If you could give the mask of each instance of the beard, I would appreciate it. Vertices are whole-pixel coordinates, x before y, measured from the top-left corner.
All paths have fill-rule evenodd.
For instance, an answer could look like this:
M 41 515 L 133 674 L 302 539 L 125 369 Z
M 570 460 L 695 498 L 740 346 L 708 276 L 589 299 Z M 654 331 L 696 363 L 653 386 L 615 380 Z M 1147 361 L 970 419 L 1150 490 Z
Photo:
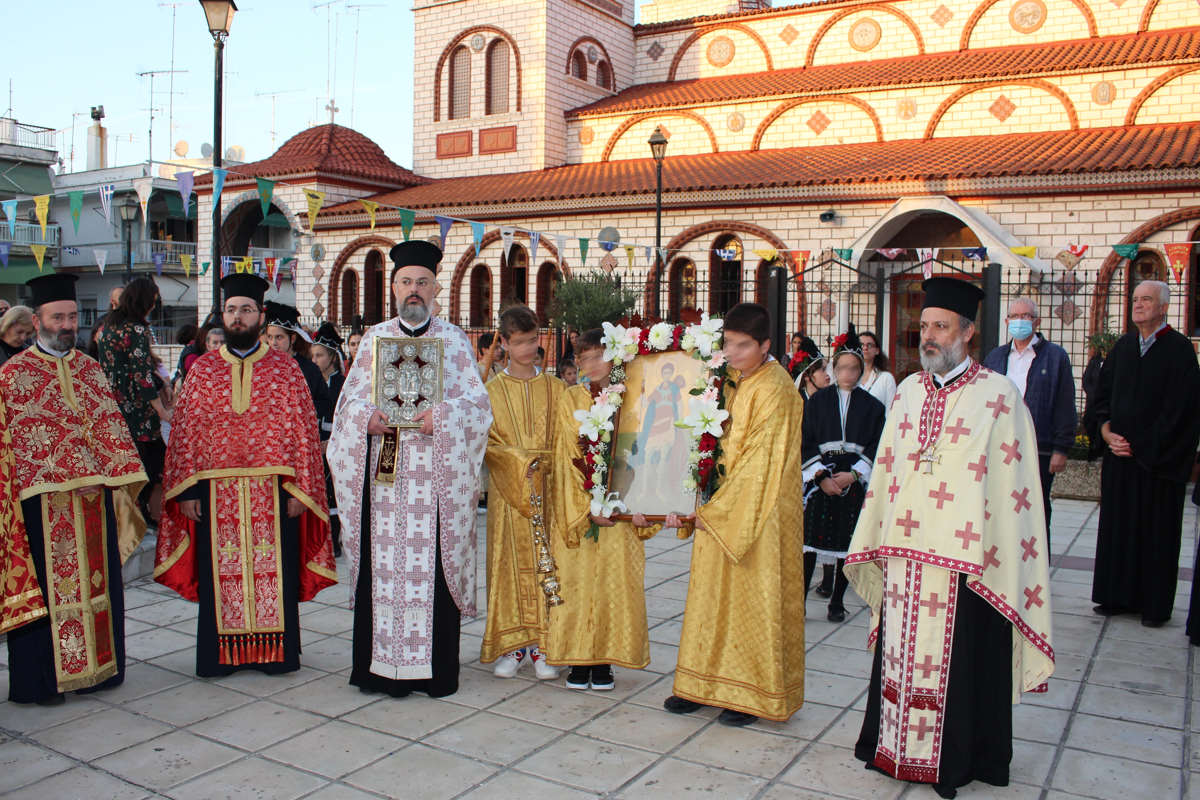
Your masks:
M 37 339 L 43 348 L 56 351 L 66 351 L 74 348 L 76 341 L 76 331 L 72 329 L 63 329 L 53 333 L 43 329 L 37 332 Z
M 233 350 L 246 351 L 253 347 L 258 342 L 261 330 L 261 326 L 255 325 L 237 329 L 228 327 L 224 327 L 225 339 L 225 345 Z
M 419 324 L 423 322 L 428 318 L 429 314 L 428 308 L 421 297 L 414 294 L 406 298 L 400 309 L 399 315 L 402 321 L 411 326 Z M 417 299 L 417 303 L 410 303 L 409 300 Z
M 950 345 L 944 346 L 931 342 L 921 342 L 920 362 L 924 370 L 936 374 L 944 375 L 965 359 L 965 342 L 957 341 Z M 931 354 L 926 353 L 926 348 L 933 348 L 937 353 Z

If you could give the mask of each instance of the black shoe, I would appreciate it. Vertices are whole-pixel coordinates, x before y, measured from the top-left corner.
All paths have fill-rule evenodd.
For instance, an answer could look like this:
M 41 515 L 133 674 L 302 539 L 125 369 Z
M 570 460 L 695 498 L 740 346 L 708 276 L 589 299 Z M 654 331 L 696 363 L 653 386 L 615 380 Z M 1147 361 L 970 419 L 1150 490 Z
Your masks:
M 585 690 L 589 688 L 589 683 L 590 667 L 577 665 L 572 666 L 566 679 L 566 688 L 577 690 Z
M 1105 616 L 1114 616 L 1123 613 L 1123 609 L 1118 607 L 1101 604 L 1094 606 L 1093 611 L 1098 614 Z
M 754 715 L 729 709 L 723 709 L 718 717 L 718 722 L 724 725 L 734 727 L 742 727 L 758 721 L 758 717 Z
M 827 619 L 832 622 L 839 623 L 843 622 L 846 617 L 846 612 L 844 608 L 829 606 L 827 613 Z
M 1149 620 L 1143 619 L 1141 624 L 1145 627 L 1150 628 L 1160 628 L 1164 626 L 1169 619 L 1157 620 Z
M 615 687 L 615 682 L 612 670 L 610 665 L 604 664 L 590 667 L 590 689 L 597 691 L 610 691 Z
M 40 706 L 48 706 L 46 707 L 63 705 L 65 702 L 65 695 L 60 693 L 36 701 L 36 704 Z
M 673 695 L 665 700 L 663 705 L 665 710 L 671 713 L 680 714 L 692 713 L 704 707 L 704 705 Z

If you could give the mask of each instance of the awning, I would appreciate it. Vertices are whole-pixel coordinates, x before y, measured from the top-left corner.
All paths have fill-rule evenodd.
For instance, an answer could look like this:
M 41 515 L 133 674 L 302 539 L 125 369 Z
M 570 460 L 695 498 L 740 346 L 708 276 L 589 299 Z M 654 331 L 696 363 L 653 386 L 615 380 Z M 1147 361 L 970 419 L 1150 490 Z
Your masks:
M 166 205 L 166 217 L 173 219 L 185 219 L 187 218 L 196 219 L 196 197 L 193 193 L 189 199 L 189 213 L 185 215 L 181 195 L 174 191 L 156 190 L 156 193 L 164 198 Z
M 0 159 L 0 193 L 39 195 L 50 194 L 53 190 L 49 168 L 45 165 L 16 161 L 9 159 Z
M 277 212 L 273 212 L 264 217 L 259 226 L 263 227 L 269 227 L 290 229 L 291 225 L 281 213 Z
M 54 274 L 55 270 L 47 262 L 40 272 L 33 257 L 18 257 L 14 256 L 9 258 L 9 263 L 7 267 L 0 266 L 0 285 L 22 285 L 27 281 L 39 275 Z

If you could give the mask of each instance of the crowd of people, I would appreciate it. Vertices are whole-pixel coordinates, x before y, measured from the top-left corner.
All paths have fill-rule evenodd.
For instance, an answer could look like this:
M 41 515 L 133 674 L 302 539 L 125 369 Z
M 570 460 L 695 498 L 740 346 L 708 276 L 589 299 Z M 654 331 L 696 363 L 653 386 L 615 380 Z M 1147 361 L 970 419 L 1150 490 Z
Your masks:
M 651 661 L 644 591 L 645 541 L 668 530 L 694 543 L 669 713 L 687 714 L 712 706 L 725 726 L 788 720 L 804 702 L 806 596 L 813 587 L 831 622 L 843 622 L 851 587 L 870 608 L 871 687 L 855 754 L 871 770 L 930 785 L 944 798 L 972 780 L 1006 786 L 1012 754 L 1012 705 L 1023 692 L 1044 692 L 1055 665 L 1051 629 L 1050 490 L 1077 438 L 1075 382 L 1068 354 L 1041 332 L 1037 303 L 1021 296 L 1007 308 L 1007 342 L 978 361 L 970 355 L 982 290 L 944 276 L 926 279 L 920 321 L 920 371 L 897 383 L 875 333 L 849 328 L 822 348 L 801 332 L 792 337 L 787 365 L 773 358 L 768 312 L 750 302 L 723 316 L 719 483 L 691 506 L 656 515 L 597 501 L 595 478 L 610 432 L 581 435 L 580 420 L 621 388 L 602 330 L 573 331 L 553 376 L 546 370 L 537 314 L 519 304 L 503 310 L 497 331 L 476 342 L 436 313 L 441 250 L 425 241 L 394 246 L 391 282 L 399 317 L 343 337 L 332 324 L 305 330 L 295 308 L 266 300 L 267 280 L 247 273 L 224 277 L 219 316 L 188 332 L 174 375 L 156 357 L 150 318 L 161 299 L 153 279 L 139 277 L 123 287 L 93 333 L 94 358 L 81 351 L 73 275 L 47 275 L 30 280 L 31 302 L 0 315 L 0 631 L 7 631 L 12 702 L 50 704 L 122 683 L 125 665 L 121 568 L 150 524 L 157 525 L 155 580 L 197 603 L 196 673 L 206 678 L 248 669 L 275 675 L 301 667 L 299 604 L 341 580 L 354 600 L 349 683 L 366 694 L 450 696 L 459 689 L 461 620 L 477 614 L 476 561 L 486 558 L 486 623 L 479 657 L 502 680 L 530 664 L 536 677 L 580 691 L 612 691 L 622 669 L 644 669 Z M 1189 405 L 1200 386 L 1195 349 L 1166 323 L 1170 287 L 1147 280 L 1132 293 L 1132 329 L 1099 364 L 1083 423 L 1104 440 L 1103 483 L 1093 593 L 1098 615 L 1136 614 L 1147 627 L 1161 627 L 1173 610 L 1186 484 L 1196 471 L 1200 418 Z M 386 391 L 418 397 L 412 419 L 402 426 L 381 407 L 379 376 L 400 361 L 374 362 L 392 340 L 409 343 L 420 374 L 432 365 L 441 387 L 433 398 L 398 383 Z M 1200 600 L 1195 592 L 1187 634 L 1200 644 Z M 477 503 L 486 490 L 486 545 L 476 537 Z

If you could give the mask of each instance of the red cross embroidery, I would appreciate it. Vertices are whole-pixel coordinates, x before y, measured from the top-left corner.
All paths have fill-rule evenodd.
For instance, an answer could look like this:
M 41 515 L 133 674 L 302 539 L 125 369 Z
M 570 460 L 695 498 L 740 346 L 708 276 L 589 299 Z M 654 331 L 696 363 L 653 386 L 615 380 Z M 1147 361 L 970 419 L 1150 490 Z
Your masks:
M 940 611 L 948 608 L 948 603 L 939 601 L 937 592 L 933 592 L 928 600 L 923 600 L 919 602 L 920 606 L 928 609 L 930 617 L 936 617 Z
M 895 608 L 899 606 L 905 595 L 899 591 L 898 584 L 893 582 L 891 585 L 891 589 L 885 592 L 885 598 L 890 602 L 891 607 Z
M 975 482 L 981 482 L 983 477 L 987 474 L 988 471 L 986 463 L 986 454 L 980 456 L 978 463 L 969 463 L 967 468 L 975 473 L 974 478 Z
M 947 483 L 942 481 L 938 490 L 929 492 L 929 497 L 937 502 L 937 506 L 938 510 L 942 510 L 945 502 L 953 502 L 955 495 L 946 491 Z
M 1011 493 L 1011 497 L 1015 500 L 1014 512 L 1019 514 L 1022 510 L 1027 510 L 1031 508 L 1031 504 L 1028 499 L 1030 489 L 1026 488 L 1019 493 L 1014 489 Z
M 954 535 L 962 540 L 962 550 L 968 550 L 973 542 L 982 540 L 981 534 L 976 533 L 973 529 L 973 523 L 969 520 L 964 528 L 956 531 Z
M 1042 586 L 1038 585 L 1032 590 L 1026 587 L 1023 591 L 1026 597 L 1025 609 L 1028 610 L 1035 604 L 1040 607 L 1044 606 L 1044 601 L 1039 597 L 1042 590 Z
M 999 394 L 995 401 L 990 401 L 985 404 L 987 408 L 991 409 L 993 412 L 993 418 L 997 420 L 1001 413 L 1008 413 L 1011 409 L 1004 403 L 1004 394 Z
M 970 436 L 971 430 L 963 426 L 964 419 L 960 416 L 953 426 L 945 428 L 945 432 L 952 436 L 952 444 L 956 444 L 960 436 Z
M 984 554 L 983 567 L 985 570 L 991 566 L 1001 566 L 1001 561 L 996 556 L 998 550 L 998 546 L 994 545 Z
M 940 670 L 940 664 L 934 664 L 931 655 L 926 654 L 922 663 L 914 665 L 915 669 L 921 670 L 923 679 L 928 679 L 932 673 Z
M 884 454 L 876 459 L 876 462 L 885 468 L 885 472 L 890 473 L 894 460 L 892 448 L 888 447 L 884 450 Z
M 889 701 L 884 703 L 884 711 L 883 716 L 889 729 L 893 729 L 897 727 L 899 722 L 896 708 L 894 704 Z
M 1031 557 L 1036 558 L 1038 554 L 1036 547 L 1037 538 L 1032 536 L 1027 540 L 1022 539 L 1020 542 L 1023 550 L 1022 561 L 1026 561 Z
M 888 663 L 889 669 L 894 670 L 899 666 L 902 660 L 899 656 L 897 656 L 893 648 L 889 646 L 887 653 L 884 658 Z
M 914 451 L 906 456 L 906 459 L 911 461 L 913 464 L 913 471 L 915 472 L 919 469 L 920 459 L 921 456 L 919 451 Z
M 1015 439 L 1010 443 L 1001 443 L 1000 448 L 1005 454 L 1004 461 L 1005 465 L 1009 465 L 1014 459 L 1020 461 L 1022 457 L 1019 451 L 1019 441 Z
M 905 536 L 910 538 L 913 528 L 919 528 L 920 523 L 912 518 L 911 509 L 906 510 L 906 517 L 903 519 L 897 518 L 896 524 L 905 529 Z
M 889 501 L 894 503 L 895 497 L 898 494 L 900 487 L 894 475 L 891 480 L 891 483 L 888 488 L 889 497 Z
M 903 420 L 897 427 L 901 434 L 901 438 L 906 438 L 907 432 L 913 429 L 913 425 L 909 420 L 909 415 L 906 413 Z
M 917 741 L 923 741 L 925 734 L 933 732 L 934 728 L 927 725 L 925 718 L 923 716 L 919 718 L 918 723 L 910 723 L 909 726 L 910 731 L 915 732 L 917 735 Z

